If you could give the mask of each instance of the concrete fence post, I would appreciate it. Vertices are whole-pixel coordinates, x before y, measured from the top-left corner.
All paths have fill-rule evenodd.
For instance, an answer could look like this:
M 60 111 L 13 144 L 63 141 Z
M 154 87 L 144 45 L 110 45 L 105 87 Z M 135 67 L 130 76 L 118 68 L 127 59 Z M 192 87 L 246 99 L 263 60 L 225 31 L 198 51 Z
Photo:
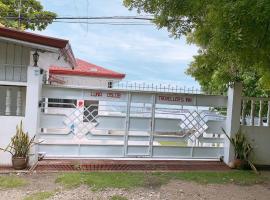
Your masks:
M 226 133 L 231 137 L 232 137 L 236 134 L 240 127 L 241 106 L 242 94 L 242 83 L 237 82 L 230 86 L 228 90 L 228 98 L 227 109 L 226 128 Z M 228 139 L 229 138 L 225 138 L 224 147 L 224 162 L 227 164 L 234 159 L 234 151 L 233 147 Z
M 40 72 L 40 68 L 36 67 L 33 67 L 29 66 L 28 68 L 27 77 L 27 85 L 26 98 L 25 119 L 24 125 L 25 129 L 29 134 L 30 137 L 33 137 L 35 134 L 37 139 L 38 137 L 39 119 L 40 115 L 39 102 L 41 98 L 42 82 L 42 75 Z M 38 146 L 34 144 L 34 146 L 30 151 L 29 163 L 31 167 L 33 165 L 37 162 L 38 158 Z

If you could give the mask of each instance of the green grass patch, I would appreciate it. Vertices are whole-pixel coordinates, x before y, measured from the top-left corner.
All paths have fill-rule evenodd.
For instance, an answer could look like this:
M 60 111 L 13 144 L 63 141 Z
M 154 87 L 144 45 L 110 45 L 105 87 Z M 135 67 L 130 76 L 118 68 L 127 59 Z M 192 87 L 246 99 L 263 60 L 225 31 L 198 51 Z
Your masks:
M 117 195 L 115 195 L 111 197 L 110 200 L 127 200 L 129 199 L 123 196 Z
M 209 172 L 211 171 L 206 172 L 198 171 L 190 172 L 168 173 L 155 173 L 154 175 L 166 178 L 167 179 L 171 179 L 188 181 L 192 181 L 203 184 L 221 184 L 232 183 L 244 185 L 249 185 L 261 183 L 265 182 L 267 179 L 266 177 L 262 175 L 258 175 L 251 171 L 247 171 L 233 170 L 235 171 L 221 172 Z
M 24 179 L 14 176 L 0 176 L 0 188 L 13 188 L 20 187 L 26 185 L 26 181 Z
M 203 184 L 221 184 L 232 183 L 246 185 L 250 185 L 264 182 L 267 179 L 261 175 L 257 175 L 251 171 L 239 171 L 217 172 L 213 172 L 193 171 L 191 172 L 156 172 L 152 173 L 136 172 L 102 172 L 80 173 L 65 173 L 57 177 L 56 182 L 61 184 L 67 187 L 76 187 L 83 184 L 90 186 L 93 190 L 97 190 L 107 188 L 125 188 L 127 189 L 137 187 L 148 187 L 155 188 L 167 183 L 171 180 L 175 180 L 192 181 Z
M 24 198 L 24 200 L 45 200 L 53 196 L 54 194 L 54 192 L 50 192 L 46 191 L 48 192 L 38 192 L 30 195 Z
M 166 179 L 158 176 L 154 176 L 150 173 L 144 173 L 124 172 L 93 172 L 89 173 L 66 173 L 59 176 L 56 180 L 56 182 L 69 187 L 76 187 L 82 184 L 84 184 L 92 187 L 93 190 L 97 190 L 105 188 L 125 188 L 127 189 L 135 187 L 156 187 L 162 185 Z

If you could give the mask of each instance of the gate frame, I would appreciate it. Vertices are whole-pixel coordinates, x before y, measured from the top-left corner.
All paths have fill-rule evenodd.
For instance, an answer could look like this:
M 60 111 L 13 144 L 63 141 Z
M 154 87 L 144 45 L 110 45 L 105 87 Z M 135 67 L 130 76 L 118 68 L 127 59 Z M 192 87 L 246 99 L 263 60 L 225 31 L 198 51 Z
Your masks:
M 28 67 L 28 82 L 26 104 L 25 127 L 29 132 L 29 135 L 34 136 L 32 135 L 37 135 L 36 139 L 39 139 L 38 121 L 39 123 L 39 106 L 38 106 L 42 96 L 41 94 L 42 90 L 42 76 L 40 73 L 40 68 L 32 67 Z M 229 88 L 228 97 L 227 112 L 226 129 L 228 134 L 232 136 L 240 125 L 239 121 L 241 104 L 239 100 L 236 100 L 241 96 L 241 92 L 242 88 L 240 83 L 236 83 L 231 87 Z M 225 158 L 224 161 L 228 164 L 232 159 L 232 154 L 233 150 L 231 145 L 225 146 L 224 151 Z M 32 159 L 30 159 L 30 165 L 33 165 L 37 161 L 38 155 L 38 151 L 36 147 L 31 149 L 31 154 Z M 151 143 L 153 144 L 153 138 L 154 124 L 152 120 L 151 133 Z M 153 153 L 153 146 L 152 144 L 151 150 L 150 155 L 154 154 Z M 125 140 L 128 140 L 127 135 L 125 135 Z M 152 112 L 154 112 L 153 105 L 152 106 Z M 225 138 L 225 142 L 229 143 L 228 142 Z M 126 147 L 124 151 L 127 151 Z M 38 123 L 33 123 L 33 121 L 36 122 Z M 84 89 L 89 89 L 88 87 Z

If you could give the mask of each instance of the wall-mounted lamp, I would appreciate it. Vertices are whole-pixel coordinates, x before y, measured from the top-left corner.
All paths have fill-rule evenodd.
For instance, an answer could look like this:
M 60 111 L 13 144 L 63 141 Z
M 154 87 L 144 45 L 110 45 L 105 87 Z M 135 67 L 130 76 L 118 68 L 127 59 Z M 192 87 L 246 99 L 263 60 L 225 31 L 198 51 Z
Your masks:
M 38 55 L 37 49 L 33 55 L 34 67 L 38 67 L 37 62 L 38 64 L 39 57 L 39 53 Z

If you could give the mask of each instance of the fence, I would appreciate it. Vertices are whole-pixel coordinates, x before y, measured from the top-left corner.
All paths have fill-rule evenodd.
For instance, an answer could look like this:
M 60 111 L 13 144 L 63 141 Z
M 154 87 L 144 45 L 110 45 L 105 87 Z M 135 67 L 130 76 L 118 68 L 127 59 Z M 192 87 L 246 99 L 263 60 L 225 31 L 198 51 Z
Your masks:
M 197 88 L 191 87 L 184 87 L 173 84 L 158 84 L 154 83 L 138 82 L 131 82 L 125 81 L 127 82 L 121 82 L 113 83 L 112 88 L 117 89 L 133 90 L 134 91 L 138 90 L 139 91 L 143 91 L 162 92 L 180 93 L 199 94 L 203 94 L 204 92 Z
M 242 100 L 242 105 L 241 120 L 241 124 L 247 126 L 270 126 L 270 98 L 265 98 L 247 97 L 243 97 Z
M 52 86 L 44 85 L 42 94 L 43 100 L 41 111 L 40 132 L 40 141 L 44 141 L 39 146 L 39 152 L 49 157 L 134 157 L 201 158 L 216 159 L 223 155 L 223 142 L 224 138 L 221 128 L 225 126 L 225 116 L 220 114 L 218 108 L 226 108 L 228 97 L 209 95 L 157 92 L 108 89 L 99 90 L 93 89 L 84 89 L 66 88 L 59 86 Z
M 78 88 L 62 85 L 57 86 L 42 84 L 42 76 L 37 68 L 29 67 L 28 78 L 31 84 L 27 84 L 27 93 L 25 101 L 25 88 L 21 87 L 22 94 L 9 86 L 3 86 L 4 90 L 0 92 L 3 96 L 1 104 L 6 106 L 1 112 L 6 116 L 11 108 L 13 113 L 17 112 L 18 97 L 22 96 L 22 106 L 26 105 L 25 117 L 4 116 L 0 117 L 3 124 L 7 124 L 12 120 L 12 127 L 5 126 L 2 132 L 4 139 L 0 145 L 4 147 L 15 131 L 15 126 L 20 120 L 24 120 L 25 128 L 31 136 L 37 135 L 37 139 L 43 142 L 31 150 L 30 159 L 32 165 L 36 162 L 38 153 L 45 154 L 45 158 L 127 158 L 132 157 L 186 159 L 218 159 L 223 156 L 226 163 L 233 159 L 233 149 L 221 131 L 222 127 L 232 136 L 236 133 L 242 123 L 241 128 L 248 137 L 254 148 L 254 163 L 259 164 L 270 164 L 269 155 L 269 98 L 255 98 L 241 97 L 241 84 L 234 84 L 229 89 L 228 96 L 197 94 L 176 91 L 172 92 L 142 90 L 106 88 Z M 6 154 L 1 154 L 2 163 L 11 162 Z M 17 105 L 6 103 L 6 99 L 13 101 Z

